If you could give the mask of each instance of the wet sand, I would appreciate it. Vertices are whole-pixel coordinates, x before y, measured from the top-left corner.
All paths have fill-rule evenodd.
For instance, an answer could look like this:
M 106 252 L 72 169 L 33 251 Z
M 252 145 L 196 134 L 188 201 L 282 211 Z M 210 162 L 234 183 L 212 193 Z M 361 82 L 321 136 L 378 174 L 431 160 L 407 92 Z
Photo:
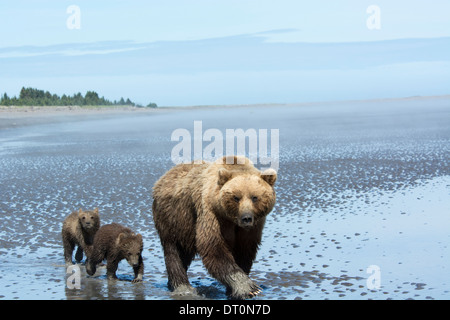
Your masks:
M 450 97 L 347 102 L 302 105 L 277 105 L 173 109 L 153 111 L 75 112 L 66 110 L 28 115 L 11 110 L 0 113 L 0 299 L 177 299 L 168 290 L 163 255 L 151 215 L 151 189 L 155 181 L 171 167 L 172 131 L 183 127 L 192 133 L 194 120 L 202 120 L 203 129 L 216 128 L 224 132 L 228 128 L 280 129 L 280 148 L 276 206 L 267 219 L 261 247 L 250 275 L 264 290 L 259 299 L 450 299 L 449 267 L 450 263 L 450 221 L 448 217 L 450 210 Z M 81 289 L 68 289 L 60 232 L 64 217 L 79 207 L 88 208 L 99 207 L 103 223 L 119 222 L 142 234 L 144 239 L 144 283 L 132 284 L 133 272 L 124 260 L 119 266 L 119 281 L 107 281 L 103 267 L 92 277 L 87 276 L 81 263 Z M 191 299 L 226 299 L 224 287 L 208 275 L 198 257 L 189 269 L 190 279 L 201 295 Z M 366 271 L 372 264 L 379 268 L 380 288 L 370 287 L 372 273 Z

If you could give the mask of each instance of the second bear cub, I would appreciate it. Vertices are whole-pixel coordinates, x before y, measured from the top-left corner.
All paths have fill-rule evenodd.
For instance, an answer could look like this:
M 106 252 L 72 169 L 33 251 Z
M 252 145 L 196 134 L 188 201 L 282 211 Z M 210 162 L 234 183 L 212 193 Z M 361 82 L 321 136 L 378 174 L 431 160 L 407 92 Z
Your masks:
M 142 235 L 133 233 L 132 230 L 117 223 L 112 223 L 101 227 L 96 234 L 94 238 L 92 253 L 86 265 L 86 270 L 89 275 L 94 275 L 96 271 L 96 266 L 105 259 L 107 260 L 107 275 L 108 279 L 116 279 L 116 272 L 120 261 L 124 259 L 133 267 L 135 277 L 132 281 L 133 283 L 142 281 L 143 277 L 144 267 L 142 256 L 143 244 Z

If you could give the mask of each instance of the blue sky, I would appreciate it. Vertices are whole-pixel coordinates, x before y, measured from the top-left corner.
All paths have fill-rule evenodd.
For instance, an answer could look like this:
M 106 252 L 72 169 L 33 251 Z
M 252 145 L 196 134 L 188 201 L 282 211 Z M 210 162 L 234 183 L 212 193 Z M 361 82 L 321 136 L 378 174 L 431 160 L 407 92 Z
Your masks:
M 432 4 L 421 1 L 360 1 L 288 1 L 202 0 L 180 1 L 55 1 L 0 1 L 0 93 L 6 92 L 10 95 L 17 95 L 22 86 L 30 86 L 61 94 L 94 90 L 110 99 L 118 99 L 123 96 L 143 104 L 153 101 L 161 105 L 243 104 L 250 103 L 286 103 L 329 100 L 358 99 L 449 94 L 450 82 L 450 1 L 434 0 Z M 380 29 L 370 30 L 365 24 L 372 14 L 365 12 L 370 5 L 376 5 L 380 10 Z M 67 22 L 71 15 L 66 9 L 75 4 L 80 10 L 79 21 L 80 29 L 68 29 Z

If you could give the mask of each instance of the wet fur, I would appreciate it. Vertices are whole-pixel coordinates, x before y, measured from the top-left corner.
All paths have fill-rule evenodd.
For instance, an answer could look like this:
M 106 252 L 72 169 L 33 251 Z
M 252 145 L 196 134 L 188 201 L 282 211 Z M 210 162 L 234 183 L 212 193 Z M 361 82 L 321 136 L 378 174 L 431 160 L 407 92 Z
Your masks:
M 120 261 L 126 259 L 133 269 L 135 276 L 132 282 L 138 282 L 143 280 L 144 266 L 142 257 L 143 243 L 142 236 L 139 234 L 135 234 L 132 230 L 117 223 L 113 223 L 101 227 L 95 236 L 92 253 L 89 257 L 88 262 L 86 265 L 86 270 L 89 275 L 94 275 L 96 271 L 96 266 L 106 258 L 107 264 L 107 275 L 108 279 L 116 279 L 116 272 Z
M 230 296 L 239 299 L 251 297 L 257 294 L 262 290 L 248 277 L 260 243 L 266 215 L 272 210 L 275 202 L 275 193 L 273 188 L 276 178 L 276 171 L 269 169 L 268 175 L 262 175 L 247 158 L 234 157 L 229 165 L 221 160 L 211 163 L 177 165 L 157 181 L 153 189 L 153 218 L 163 247 L 170 288 L 176 291 L 195 293 L 187 277 L 187 270 L 196 253 L 200 255 L 206 268 L 211 275 L 225 285 Z M 254 219 L 253 226 L 246 228 L 239 226 L 243 211 L 252 213 Z M 258 198 L 257 203 L 248 202 L 250 192 L 257 194 Z M 234 197 L 243 197 L 239 204 Z M 239 164 L 238 160 L 244 159 L 244 164 Z
M 83 250 L 88 256 L 92 247 L 94 237 L 100 226 L 100 219 L 98 211 L 98 208 L 90 211 L 84 211 L 80 208 L 78 211 L 74 211 L 64 220 L 62 230 L 62 237 L 64 250 L 65 264 L 69 265 L 73 264 L 72 256 L 75 246 L 78 246 L 75 256 L 76 262 L 81 262 L 83 255 Z

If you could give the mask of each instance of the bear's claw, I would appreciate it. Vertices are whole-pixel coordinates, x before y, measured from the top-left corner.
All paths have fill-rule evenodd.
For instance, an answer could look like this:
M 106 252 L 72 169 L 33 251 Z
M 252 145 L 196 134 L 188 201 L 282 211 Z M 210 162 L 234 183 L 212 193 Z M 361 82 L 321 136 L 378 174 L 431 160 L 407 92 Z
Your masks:
M 250 297 L 254 297 L 261 293 L 262 293 L 263 289 L 262 291 L 262 288 L 257 285 L 255 285 L 256 289 L 257 290 L 254 290 L 249 293 Z

